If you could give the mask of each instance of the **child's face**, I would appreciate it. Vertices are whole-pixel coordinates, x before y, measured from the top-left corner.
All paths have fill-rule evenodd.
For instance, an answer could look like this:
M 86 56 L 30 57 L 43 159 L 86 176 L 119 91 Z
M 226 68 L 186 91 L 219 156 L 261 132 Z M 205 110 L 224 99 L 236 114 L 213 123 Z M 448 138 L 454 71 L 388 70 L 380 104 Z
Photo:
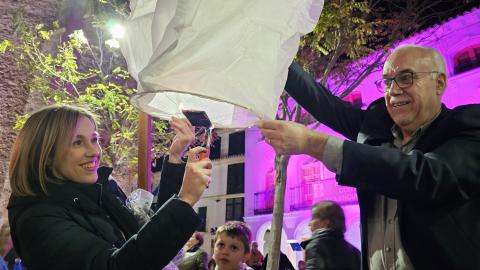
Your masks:
M 217 237 L 215 244 L 213 257 L 217 265 L 219 270 L 236 270 L 240 269 L 240 265 L 247 260 L 249 253 L 246 252 L 243 244 L 241 240 L 237 237 L 232 237 L 224 233 L 220 233 Z

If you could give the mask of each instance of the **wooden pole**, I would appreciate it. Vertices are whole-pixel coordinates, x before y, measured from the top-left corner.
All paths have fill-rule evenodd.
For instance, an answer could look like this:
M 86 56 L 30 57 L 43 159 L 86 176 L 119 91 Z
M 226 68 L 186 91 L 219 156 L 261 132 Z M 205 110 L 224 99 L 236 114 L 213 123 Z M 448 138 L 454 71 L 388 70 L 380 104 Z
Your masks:
M 152 130 L 151 117 L 147 114 L 143 112 L 140 112 L 139 117 L 138 132 L 139 136 L 138 157 L 138 187 L 151 192 L 151 134 Z

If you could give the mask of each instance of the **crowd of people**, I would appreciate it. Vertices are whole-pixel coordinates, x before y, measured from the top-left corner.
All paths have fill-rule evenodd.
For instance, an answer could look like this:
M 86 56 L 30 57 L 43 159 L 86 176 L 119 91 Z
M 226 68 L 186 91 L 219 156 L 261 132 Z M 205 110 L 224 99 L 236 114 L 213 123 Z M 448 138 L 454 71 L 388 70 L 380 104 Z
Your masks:
M 447 74 L 444 59 L 435 49 L 412 45 L 396 48 L 386 60 L 380 82 L 385 92 L 385 97 L 374 102 L 364 110 L 339 99 L 295 63 L 290 66 L 285 90 L 314 117 L 346 138 L 342 139 L 313 130 L 297 123 L 275 120 L 261 120 L 257 124 L 268 143 L 280 154 L 307 154 L 324 163 L 327 168 L 336 173 L 338 184 L 357 188 L 361 217 L 361 252 L 344 239 L 345 219 L 341 206 L 332 201 L 324 201 L 313 205 L 310 226 L 313 236 L 301 244 L 305 251 L 305 259 L 298 262 L 298 269 L 480 269 L 480 169 L 480 105 L 467 105 L 448 110 L 440 101 L 447 85 Z M 202 250 L 203 236 L 196 230 L 201 220 L 193 208 L 209 184 L 212 173 L 212 161 L 208 158 L 200 159 L 198 154 L 206 149 L 201 147 L 189 148 L 194 139 L 193 126 L 185 119 L 174 118 L 169 122 L 176 135 L 163 162 L 156 203 L 151 215 L 141 223 L 125 205 L 126 196 L 110 176 L 113 170 L 101 166 L 102 153 L 95 115 L 85 109 L 69 105 L 57 105 L 43 108 L 31 114 L 20 131 L 12 148 L 9 173 L 12 192 L 8 207 L 10 233 L 16 255 L 27 269 L 120 269 L 215 269 L 219 270 L 264 269 L 269 258 L 260 252 L 247 223 L 231 220 L 216 230 L 212 257 Z M 280 260 L 281 269 L 295 269 L 284 253 Z M 2 228 L 1 255 L 5 256 L 6 236 L 8 230 Z M 0 256 L 0 270 L 7 265 Z

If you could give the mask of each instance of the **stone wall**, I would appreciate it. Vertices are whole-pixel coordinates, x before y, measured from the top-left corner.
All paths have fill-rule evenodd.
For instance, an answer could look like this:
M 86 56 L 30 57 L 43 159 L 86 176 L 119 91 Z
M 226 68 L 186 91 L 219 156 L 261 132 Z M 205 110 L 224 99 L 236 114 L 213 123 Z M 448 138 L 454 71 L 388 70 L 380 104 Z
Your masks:
M 16 65 L 12 57 L 0 55 L 0 189 L 0 227 L 6 220 L 7 216 L 6 207 L 10 193 L 10 188 L 8 178 L 8 161 L 11 146 L 17 134 L 13 129 L 16 114 L 21 114 L 31 109 L 35 109 L 36 105 L 29 101 L 31 99 L 25 85 L 26 78 L 22 72 Z M 13 40 L 14 23 L 13 18 L 18 10 L 23 9 L 26 21 L 31 25 L 41 22 L 47 22 L 55 18 L 57 7 L 60 1 L 48 0 L 0 0 L 0 40 L 8 39 Z

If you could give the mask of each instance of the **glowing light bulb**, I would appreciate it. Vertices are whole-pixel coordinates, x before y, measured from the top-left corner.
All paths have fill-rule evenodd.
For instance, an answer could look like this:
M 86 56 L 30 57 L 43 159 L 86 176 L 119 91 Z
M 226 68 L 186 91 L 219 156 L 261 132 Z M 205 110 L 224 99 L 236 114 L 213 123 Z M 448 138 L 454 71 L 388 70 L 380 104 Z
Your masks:
M 125 34 L 125 30 L 122 25 L 118 24 L 116 24 L 112 26 L 110 30 L 111 33 L 113 38 L 116 39 L 122 38 Z

